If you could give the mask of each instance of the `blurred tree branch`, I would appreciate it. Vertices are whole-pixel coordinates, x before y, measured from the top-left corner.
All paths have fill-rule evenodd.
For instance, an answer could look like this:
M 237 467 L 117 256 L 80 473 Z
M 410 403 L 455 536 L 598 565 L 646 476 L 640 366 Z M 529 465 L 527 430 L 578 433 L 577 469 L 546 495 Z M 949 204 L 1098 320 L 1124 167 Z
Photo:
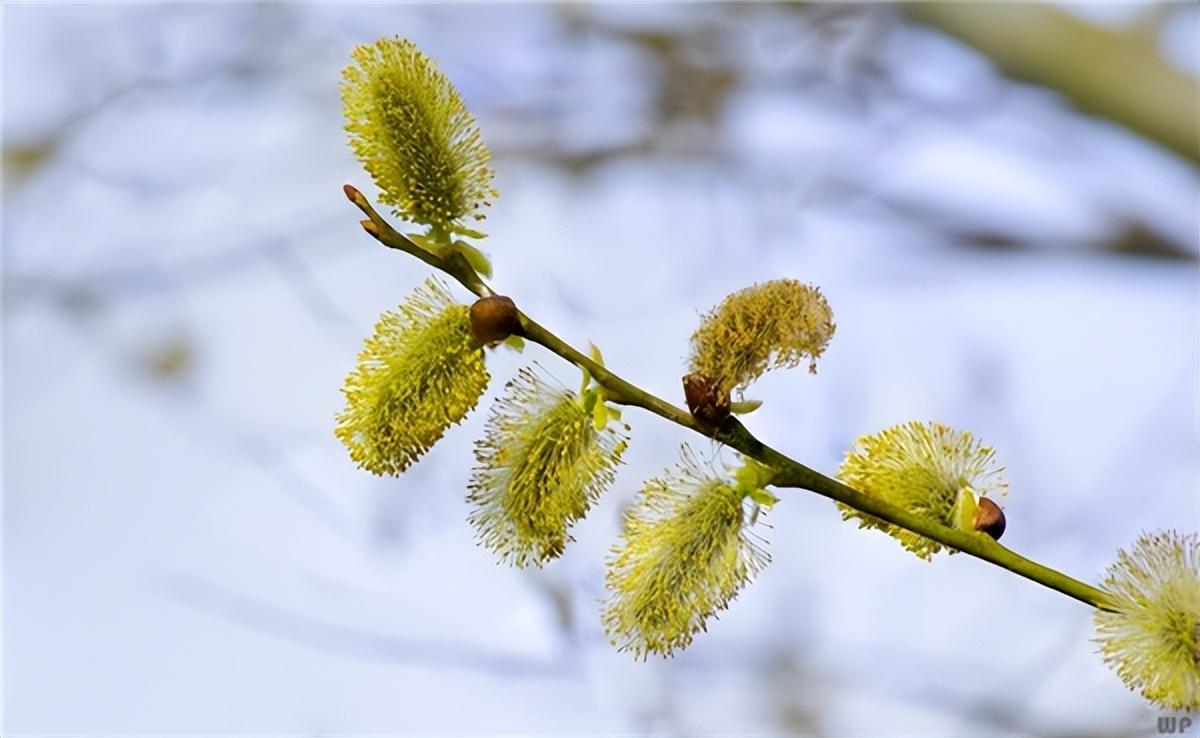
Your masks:
M 1115 121 L 1193 161 L 1200 164 L 1200 82 L 1162 58 L 1155 37 L 1139 24 L 1125 29 L 1105 28 L 1088 23 L 1054 7 L 1036 4 L 919 2 L 904 5 L 907 17 L 950 34 L 986 55 L 1007 75 L 1055 89 L 1084 111 Z

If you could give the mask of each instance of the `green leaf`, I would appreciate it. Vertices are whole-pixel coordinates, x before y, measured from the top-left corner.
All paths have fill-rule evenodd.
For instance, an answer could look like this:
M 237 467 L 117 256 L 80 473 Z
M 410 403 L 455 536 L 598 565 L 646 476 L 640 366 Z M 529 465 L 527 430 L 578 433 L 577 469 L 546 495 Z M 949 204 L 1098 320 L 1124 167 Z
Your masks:
M 604 360 L 600 350 L 594 343 L 589 342 L 590 354 L 591 359 L 600 366 L 604 366 Z
M 593 422 L 594 426 L 597 431 L 603 430 L 607 424 L 609 416 L 609 409 L 606 403 L 601 400 L 596 402 L 593 407 Z
M 591 376 L 589 371 L 585 366 L 581 366 L 582 377 L 579 392 L 581 396 L 585 394 L 591 382 Z
M 753 490 L 764 488 L 770 481 L 773 475 L 773 470 L 751 458 L 743 456 L 743 465 L 736 470 L 735 474 L 736 486 L 745 495 L 751 495 Z
M 578 397 L 579 405 L 583 408 L 586 413 L 591 414 L 597 401 L 597 390 L 593 388 L 582 390 Z
M 434 237 L 427 235 L 412 233 L 414 234 L 405 234 L 407 238 L 426 251 L 435 254 L 440 255 L 444 254 L 444 250 L 441 244 Z
M 753 488 L 749 490 L 748 495 L 754 502 L 763 507 L 768 508 L 772 507 L 780 499 L 763 488 Z
M 454 245 L 464 256 L 473 269 L 483 277 L 489 279 L 492 277 L 492 265 L 489 258 L 481 251 L 473 246 L 462 240 L 455 240 Z
M 744 400 L 730 403 L 730 410 L 732 414 L 743 415 L 751 413 L 758 409 L 762 404 L 762 400 Z
M 951 511 L 951 519 L 957 529 L 974 532 L 974 517 L 978 507 L 976 499 L 972 491 L 968 486 L 959 490 L 957 499 Z
M 517 353 L 522 353 L 525 347 L 525 342 L 522 337 L 515 335 L 511 335 L 503 341 L 503 345 Z
M 467 227 L 459 224 L 455 224 L 451 226 L 451 230 L 460 235 L 470 238 L 479 239 L 483 239 L 487 237 L 487 234 Z

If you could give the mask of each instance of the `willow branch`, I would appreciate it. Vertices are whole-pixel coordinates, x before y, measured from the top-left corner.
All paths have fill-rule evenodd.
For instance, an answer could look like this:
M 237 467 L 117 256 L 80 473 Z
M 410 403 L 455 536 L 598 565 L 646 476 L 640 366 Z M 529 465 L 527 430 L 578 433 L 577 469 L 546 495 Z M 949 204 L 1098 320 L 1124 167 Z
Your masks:
M 1115 29 L 1096 26 L 1048 4 L 912 2 L 904 4 L 904 12 L 914 21 L 930 25 L 967 43 L 994 61 L 1005 74 L 1056 89 L 1082 110 L 1114 121 L 1194 162 L 1200 162 L 1200 86 L 1193 77 L 1162 58 L 1153 35 L 1148 38 L 1142 28 Z
M 541 345 L 572 364 L 586 369 L 606 391 L 607 399 L 615 403 L 642 408 L 669 421 L 724 444 L 774 470 L 771 485 L 782 488 L 798 488 L 811 491 L 933 540 L 951 549 L 969 554 L 1094 607 L 1106 609 L 1104 593 L 1099 589 L 1015 553 L 983 533 L 952 528 L 854 489 L 796 461 L 760 441 L 732 415 L 715 427 L 700 422 L 688 412 L 638 387 L 600 364 L 521 312 L 520 318 L 523 337 Z M 460 253 L 436 254 L 422 247 L 390 226 L 357 189 L 347 184 L 345 194 L 368 218 L 361 222 L 365 230 L 385 246 L 408 253 L 452 277 L 477 296 L 495 294 Z

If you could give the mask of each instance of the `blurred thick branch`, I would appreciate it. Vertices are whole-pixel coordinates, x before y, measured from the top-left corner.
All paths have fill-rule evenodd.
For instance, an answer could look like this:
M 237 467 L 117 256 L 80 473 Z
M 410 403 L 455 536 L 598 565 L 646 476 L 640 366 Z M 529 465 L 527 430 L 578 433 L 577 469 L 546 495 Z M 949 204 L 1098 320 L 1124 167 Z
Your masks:
M 1015 3 L 960 3 L 924 2 L 906 4 L 904 13 L 914 21 L 932 26 L 961 40 L 990 58 L 1005 74 L 1059 91 L 1081 110 L 1115 121 L 1195 162 L 1200 164 L 1200 82 L 1164 59 L 1159 52 L 1156 38 L 1139 25 L 1118 29 L 1097 26 L 1047 5 Z

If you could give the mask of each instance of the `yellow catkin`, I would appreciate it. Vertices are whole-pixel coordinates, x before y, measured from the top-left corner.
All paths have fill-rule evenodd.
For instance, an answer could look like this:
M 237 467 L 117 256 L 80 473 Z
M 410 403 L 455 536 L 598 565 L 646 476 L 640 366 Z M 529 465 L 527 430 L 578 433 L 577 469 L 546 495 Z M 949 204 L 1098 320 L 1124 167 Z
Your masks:
M 572 391 L 553 387 L 529 367 L 507 384 L 505 396 L 498 400 L 489 420 L 485 437 L 476 443 L 477 466 L 470 482 L 468 500 L 473 509 L 468 520 L 477 528 L 479 541 L 503 560 L 520 568 L 531 564 L 539 566 L 560 555 L 571 538 L 569 528 L 583 517 L 613 480 L 627 441 L 613 424 L 596 431 L 592 414 Z
M 348 404 L 337 417 L 336 434 L 348 448 L 351 458 L 361 467 L 376 474 L 399 474 L 417 460 L 441 438 L 447 428 L 461 421 L 477 404 L 489 381 L 482 350 L 471 334 L 467 305 L 454 303 L 444 286 L 432 277 L 394 312 L 384 312 L 360 354 L 355 369 L 347 376 L 343 390 Z
M 889 428 L 879 433 L 859 438 L 842 463 L 837 476 L 844 483 L 860 491 L 945 525 L 954 527 L 952 513 L 960 491 L 965 489 L 976 496 L 1000 496 L 1006 492 L 1007 485 L 1003 478 L 1003 467 L 996 465 L 994 449 L 982 445 L 970 433 L 957 431 L 938 423 L 911 422 Z M 844 520 L 857 519 L 861 527 L 877 528 L 896 538 L 905 548 L 921 558 L 928 559 L 944 548 L 937 542 L 839 503 Z
M 466 218 L 483 219 L 482 210 L 497 193 L 493 187 L 489 151 L 482 141 L 476 124 L 453 85 L 411 41 L 404 39 L 381 39 L 374 43 L 357 47 L 352 54 L 354 63 L 343 70 L 342 99 L 351 146 L 380 189 L 380 201 L 392 205 L 397 216 L 447 232 L 470 232 L 463 223 Z
M 690 371 L 700 374 L 726 395 L 735 390 L 742 390 L 767 371 L 778 368 L 799 366 L 807 361 L 810 371 L 815 372 L 816 360 L 824 351 L 836 328 L 830 307 L 818 288 L 786 279 L 758 284 L 729 295 L 712 311 L 704 316 L 700 325 L 691 338 Z
M 1140 692 L 1145 698 L 1168 710 L 1200 710 L 1200 541 L 1196 534 L 1182 535 L 1173 530 L 1152 535 L 1143 534 L 1129 551 L 1121 550 L 1101 585 L 1114 612 L 1097 610 L 1094 616 L 1100 652 L 1107 663 L 1130 689 Z
M 744 503 L 745 492 L 733 483 L 702 468 L 686 446 L 678 470 L 647 482 L 636 504 L 627 511 L 621 543 L 611 551 L 606 582 L 609 594 L 602 618 L 611 643 L 643 660 L 651 652 L 665 657 L 688 646 L 710 617 L 726 608 L 743 586 L 770 561 L 757 536 L 751 532 Z

